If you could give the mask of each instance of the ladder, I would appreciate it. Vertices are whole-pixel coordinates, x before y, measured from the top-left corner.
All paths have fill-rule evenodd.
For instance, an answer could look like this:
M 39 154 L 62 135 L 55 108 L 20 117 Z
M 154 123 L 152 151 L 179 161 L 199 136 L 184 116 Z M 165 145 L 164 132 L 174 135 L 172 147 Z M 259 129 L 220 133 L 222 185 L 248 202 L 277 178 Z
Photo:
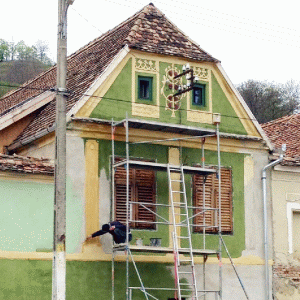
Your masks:
M 197 300 L 197 288 L 194 262 L 192 245 L 191 232 L 187 201 L 183 166 L 171 166 L 168 164 L 167 168 L 170 194 L 172 219 L 173 223 L 173 248 L 174 256 L 175 280 L 177 295 L 174 297 L 179 300 L 184 298 L 187 299 Z M 182 279 L 188 276 L 192 278 L 192 285 L 185 283 Z M 187 251 L 189 255 L 187 256 L 180 255 L 180 249 Z M 188 244 L 183 248 L 182 243 Z

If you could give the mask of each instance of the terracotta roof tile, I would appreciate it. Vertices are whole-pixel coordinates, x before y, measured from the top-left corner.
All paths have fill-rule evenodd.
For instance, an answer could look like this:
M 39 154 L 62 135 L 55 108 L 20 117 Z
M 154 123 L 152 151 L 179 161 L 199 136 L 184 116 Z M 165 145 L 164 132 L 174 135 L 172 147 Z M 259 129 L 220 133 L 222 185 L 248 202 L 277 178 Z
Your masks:
M 14 155 L 8 155 L 0 154 L 0 171 L 8 171 L 20 173 L 41 174 L 54 176 L 54 166 L 52 162 L 48 159 L 40 159 L 29 157 L 20 156 Z
M 287 148 L 286 155 L 289 161 L 299 161 L 300 157 L 300 114 L 296 114 L 294 115 L 286 116 L 261 125 L 263 129 L 266 133 L 269 138 L 276 148 L 281 148 L 282 144 L 286 144 Z
M 129 48 L 152 53 L 182 57 L 199 61 L 214 62 L 219 62 L 193 42 L 173 24 L 151 3 L 140 11 L 110 31 L 104 34 L 76 52 L 68 58 L 67 73 L 67 89 L 72 92 L 67 101 L 67 110 L 68 112 L 88 89 L 95 80 L 102 74 L 105 69 L 121 49 L 127 44 Z M 20 88 L 15 91 L 11 92 L 0 99 L 0 114 L 4 114 L 15 106 L 25 101 L 42 93 L 43 90 L 48 89 L 55 88 L 56 84 L 56 66 L 54 66 L 31 81 L 26 83 Z M 55 121 L 55 100 L 48 104 L 38 113 L 36 117 L 15 141 L 16 142 L 26 138 L 52 125 Z

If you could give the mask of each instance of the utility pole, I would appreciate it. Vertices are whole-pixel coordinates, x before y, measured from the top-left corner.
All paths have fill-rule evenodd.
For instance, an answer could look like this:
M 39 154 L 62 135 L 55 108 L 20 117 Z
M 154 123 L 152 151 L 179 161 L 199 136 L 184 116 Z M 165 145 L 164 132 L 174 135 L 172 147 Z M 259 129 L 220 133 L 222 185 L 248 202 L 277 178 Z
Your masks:
M 57 79 L 56 102 L 56 119 L 55 152 L 55 184 L 54 207 L 54 227 L 53 250 L 52 284 L 52 300 L 64 300 L 66 297 L 66 256 L 65 252 L 66 230 L 66 102 L 67 94 L 66 85 L 67 63 L 67 12 L 69 5 L 73 4 L 74 0 L 58 0 L 58 27 L 57 50 Z

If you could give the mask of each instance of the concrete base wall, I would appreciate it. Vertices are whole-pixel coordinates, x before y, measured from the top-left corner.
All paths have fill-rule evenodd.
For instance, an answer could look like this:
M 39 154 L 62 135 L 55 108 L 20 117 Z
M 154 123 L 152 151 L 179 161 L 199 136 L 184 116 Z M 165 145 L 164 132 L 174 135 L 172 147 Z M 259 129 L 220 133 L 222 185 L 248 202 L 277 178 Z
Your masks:
M 264 265 L 238 265 L 236 268 L 247 294 L 249 299 L 258 300 L 265 300 L 264 268 Z M 227 264 L 222 266 L 222 300 L 240 300 L 247 299 L 237 276 L 236 275 L 232 266 Z M 206 276 L 206 286 L 205 290 L 219 290 L 219 266 L 215 264 L 207 264 L 205 272 Z M 196 265 L 197 282 L 198 290 L 203 290 L 204 283 L 203 282 L 203 265 Z M 207 293 L 205 300 L 213 300 L 217 299 L 215 293 Z M 272 299 L 272 292 L 270 289 L 270 300 Z M 192 278 L 187 278 L 190 283 Z M 271 266 L 270 268 L 270 275 L 271 273 Z

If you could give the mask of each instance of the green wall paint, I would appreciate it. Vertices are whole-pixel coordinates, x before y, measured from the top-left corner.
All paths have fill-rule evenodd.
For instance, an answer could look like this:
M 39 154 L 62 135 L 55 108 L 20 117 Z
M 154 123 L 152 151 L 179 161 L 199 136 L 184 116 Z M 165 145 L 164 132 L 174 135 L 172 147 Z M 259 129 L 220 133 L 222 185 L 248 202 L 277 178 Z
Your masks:
M 52 251 L 53 237 L 53 213 L 54 187 L 52 183 L 47 183 L 28 181 L 6 180 L 1 180 L 0 185 L 1 212 L 0 225 L 0 250 L 29 252 L 36 251 Z M 67 225 L 66 234 L 67 238 L 66 247 L 68 253 L 76 252 L 80 240 L 83 220 L 82 216 L 84 212 L 79 200 L 73 194 L 69 180 L 67 180 Z
M 244 158 L 243 154 L 222 153 L 222 165 L 232 167 L 233 173 L 233 195 L 234 231 L 232 236 L 224 236 L 233 257 L 238 257 L 245 248 L 244 200 L 243 192 L 244 188 L 243 174 Z M 92 113 L 90 117 L 110 119 L 123 119 L 128 111 L 129 118 L 131 115 L 132 61 L 129 60 L 109 90 L 99 104 Z M 211 74 L 211 82 L 206 84 L 206 91 L 209 92 L 209 84 L 211 87 L 212 109 L 213 113 L 220 113 L 223 118 L 219 128 L 223 132 L 227 132 L 239 134 L 247 134 L 247 133 L 218 82 L 213 72 Z M 199 126 L 209 128 L 215 128 L 214 125 L 194 123 L 187 121 L 187 97 L 184 95 L 181 105 L 180 110 L 176 112 L 174 117 L 172 117 L 172 111 L 166 109 L 166 100 L 162 93 L 166 95 L 171 92 L 167 86 L 163 86 L 163 82 L 168 68 L 172 67 L 172 64 L 161 61 L 159 64 L 159 74 L 160 114 L 159 121 L 168 123 L 181 124 L 192 126 Z M 168 147 L 153 145 L 139 145 L 130 150 L 130 155 L 134 157 L 139 157 L 147 159 L 155 159 L 159 162 L 167 162 Z M 134 230 L 134 237 L 144 239 L 144 244 L 149 244 L 149 238 L 154 237 L 161 237 L 163 245 L 168 245 L 168 229 L 158 225 L 157 231 L 152 231 Z M 100 150 L 99 163 L 99 171 L 104 168 L 109 179 L 110 173 L 109 163 L 111 152 L 111 141 L 99 141 Z M 168 203 L 168 183 L 166 173 L 157 172 L 157 189 L 158 201 L 161 203 Z M 183 164 L 191 165 L 201 161 L 200 151 L 195 149 L 183 149 Z M 207 163 L 217 165 L 217 158 L 215 152 L 206 151 L 206 157 Z M 116 155 L 125 156 L 125 148 L 124 143 L 116 143 Z M 216 236 L 211 235 L 207 239 L 207 246 L 213 248 L 217 242 Z M 193 239 L 197 247 L 201 247 L 199 234 L 194 234 Z M 127 100 L 116 102 L 107 98 Z M 167 211 L 162 212 L 163 216 L 169 217 Z M 182 70 L 182 65 L 175 65 L 177 69 Z M 156 121 L 157 119 L 149 118 L 143 118 Z M 187 178 L 189 185 L 192 178 Z M 137 72 L 134 77 L 137 82 Z M 191 198 L 191 189 L 188 196 Z M 185 78 L 183 82 L 185 85 Z
M 35 251 L 38 249 L 52 249 L 53 231 L 53 198 L 54 192 L 52 184 L 21 181 L 2 180 L 0 184 L 1 186 L 0 190 L 1 208 L 2 215 L 0 219 L 0 234 L 1 250 L 10 251 Z
M 233 235 L 224 235 L 223 237 L 232 257 L 240 257 L 244 249 L 245 251 L 245 222 L 244 218 L 245 214 L 244 209 L 244 154 L 221 152 L 221 165 L 225 167 L 230 167 L 232 170 L 233 198 Z M 201 151 L 196 149 L 184 148 L 182 154 L 184 163 L 188 165 L 201 164 Z M 216 152 L 205 150 L 205 156 L 206 164 L 211 165 L 217 165 L 217 154 Z M 215 235 L 209 235 L 206 239 L 206 244 L 208 249 L 218 249 L 218 237 Z M 192 180 L 191 176 L 186 176 L 186 182 L 187 196 L 190 201 L 191 206 L 192 204 Z M 202 234 L 197 233 L 193 235 L 193 244 L 195 248 L 202 248 Z
M 244 154 L 222 152 L 221 155 L 221 162 L 222 166 L 232 168 L 233 196 L 233 234 L 223 236 L 232 257 L 240 257 L 242 252 L 245 248 L 244 191 Z M 146 145 L 140 144 L 131 147 L 130 150 L 131 157 L 147 159 L 153 159 L 160 163 L 168 163 L 168 147 L 157 145 Z M 158 225 L 156 230 L 133 230 L 133 244 L 137 238 L 142 238 L 144 245 L 149 245 L 151 238 L 162 238 L 162 246 L 168 246 L 169 240 L 169 230 L 168 226 L 162 225 Z M 157 186 L 157 203 L 168 204 L 169 194 L 167 172 L 156 172 Z M 104 168 L 108 176 L 110 176 L 108 171 L 111 152 L 111 141 L 99 140 L 100 156 L 99 171 Z M 182 148 L 182 160 L 185 165 L 192 165 L 201 163 L 201 149 Z M 217 165 L 217 152 L 205 150 L 206 163 L 212 165 Z M 218 249 L 218 241 L 215 235 L 209 235 L 206 240 L 208 248 Z M 186 180 L 187 196 L 190 202 L 192 201 L 192 180 L 191 176 L 186 175 Z M 116 142 L 115 147 L 117 155 L 125 157 L 125 144 L 121 142 Z M 202 248 L 202 242 L 201 234 L 193 234 L 193 242 L 195 248 Z M 168 219 L 168 209 L 160 207 L 157 212 Z
M 216 79 L 216 78 L 212 72 L 212 94 L 213 112 L 221 114 L 220 132 L 226 132 L 246 135 L 247 133 L 242 124 L 227 98 Z
M 132 61 L 130 58 L 120 73 L 103 98 L 91 114 L 90 117 L 94 118 L 119 120 L 126 118 L 126 111 L 131 118 L 131 105 L 132 93 L 131 89 L 132 85 Z M 206 85 L 206 98 L 208 102 L 209 85 L 211 85 L 212 91 L 212 109 L 213 113 L 220 113 L 222 117 L 220 127 L 220 131 L 239 134 L 248 134 L 231 105 L 216 78 L 213 72 L 212 73 L 210 83 L 204 82 L 200 82 Z M 160 102 L 160 114 L 159 121 L 162 122 L 208 128 L 214 128 L 214 125 L 206 124 L 201 124 L 187 121 L 187 95 L 183 96 L 180 109 L 172 117 L 172 111 L 166 108 L 166 99 L 163 94 L 167 95 L 172 94 L 172 92 L 167 85 L 163 86 L 163 80 L 166 74 L 166 70 L 172 66 L 172 64 L 161 61 L 159 63 L 159 85 L 156 87 L 156 74 L 153 74 L 153 92 L 154 102 L 156 102 L 156 88 L 159 88 Z M 137 75 L 151 76 L 148 73 L 136 72 L 135 77 L 135 83 L 136 95 L 138 95 L 137 90 Z M 182 70 L 182 65 L 175 64 L 174 66 L 179 70 Z M 144 119 L 157 121 L 157 119 L 149 117 Z M 138 101 L 146 104 L 150 103 L 146 101 Z M 183 84 L 186 84 L 186 78 L 183 79 Z M 200 110 L 207 110 L 207 105 L 205 108 L 201 108 Z M 141 117 L 135 116 L 133 118 L 139 118 Z
M 159 145 L 152 145 L 138 144 L 140 145 L 135 145 L 130 148 L 130 156 L 136 158 L 140 158 L 144 159 L 153 160 L 160 163 L 167 163 L 168 159 L 168 147 L 163 146 Z M 136 243 L 135 242 L 137 238 L 142 238 L 144 245 L 150 245 L 150 238 L 162 238 L 162 246 L 168 246 L 169 242 L 169 230 L 167 225 L 158 225 L 156 230 L 133 230 L 133 238 L 132 243 Z M 109 167 L 111 152 L 111 142 L 104 140 L 99 140 L 99 174 L 102 169 L 105 169 L 107 177 L 108 179 L 110 176 L 110 167 Z M 156 178 L 157 200 L 159 203 L 168 204 L 168 184 L 167 178 L 165 172 L 156 172 Z M 126 154 L 125 149 L 125 143 L 119 142 L 115 142 L 115 155 L 125 157 Z M 157 207 L 157 213 L 168 220 L 168 208 L 164 207 Z M 158 221 L 162 221 L 161 219 Z
M 120 120 L 125 118 L 127 111 L 130 118 L 131 114 L 131 103 L 132 95 L 131 91 L 132 73 L 132 61 L 130 58 L 110 88 L 106 93 L 103 98 L 91 114 L 90 117 L 93 118 L 109 119 Z
M 10 260 L 2 259 L 0 262 L 0 272 L 6 276 L 0 276 L 0 299 L 7 300 L 47 300 L 51 298 L 52 286 L 52 261 L 20 260 Z M 67 261 L 66 296 L 66 300 L 78 300 L 111 299 L 111 262 L 74 262 Z M 145 286 L 156 287 L 174 287 L 174 279 L 166 264 L 158 264 L 136 263 Z M 121 300 L 125 299 L 126 274 L 125 269 L 125 263 L 115 263 L 115 300 Z M 131 264 L 130 269 L 130 286 L 140 286 L 136 273 Z M 173 297 L 173 293 L 169 291 L 159 291 L 152 294 L 159 299 L 166 299 Z M 141 300 L 146 298 L 140 291 L 133 294 L 135 300 Z

